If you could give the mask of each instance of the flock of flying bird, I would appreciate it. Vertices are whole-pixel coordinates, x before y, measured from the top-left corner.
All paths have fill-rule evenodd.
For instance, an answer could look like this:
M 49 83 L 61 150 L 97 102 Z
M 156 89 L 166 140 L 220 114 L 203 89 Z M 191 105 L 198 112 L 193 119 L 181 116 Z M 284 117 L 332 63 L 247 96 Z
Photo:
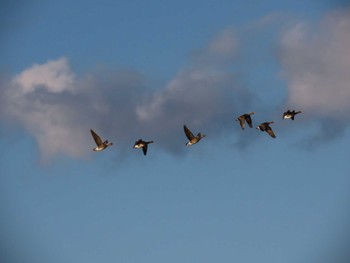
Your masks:
M 91 128 L 90 130 L 93 138 L 97 146 L 97 147 L 93 148 L 93 151 L 100 151 L 114 144 L 112 142 L 108 142 L 108 140 L 102 141 L 99 135 L 95 133 Z M 207 136 L 199 132 L 195 137 L 192 132 L 188 129 L 186 125 L 184 125 L 184 130 L 185 134 L 189 141 L 185 144 L 188 146 L 195 144 L 203 138 Z M 252 122 L 251 115 L 256 114 L 253 112 L 247 113 L 240 116 L 235 120 L 238 121 L 243 131 L 244 130 L 246 122 L 251 129 L 253 127 Z M 256 128 L 263 132 L 267 132 L 272 138 L 276 138 L 276 137 L 270 125 L 275 122 L 271 121 L 269 122 L 265 122 L 260 124 Z M 142 139 L 138 139 L 134 144 L 133 148 L 142 148 L 144 156 L 147 154 L 148 144 L 153 143 L 153 141 L 143 141 Z M 296 110 L 291 111 L 289 110 L 283 113 L 283 119 L 289 119 L 294 120 L 295 116 L 303 111 L 294 111 Z

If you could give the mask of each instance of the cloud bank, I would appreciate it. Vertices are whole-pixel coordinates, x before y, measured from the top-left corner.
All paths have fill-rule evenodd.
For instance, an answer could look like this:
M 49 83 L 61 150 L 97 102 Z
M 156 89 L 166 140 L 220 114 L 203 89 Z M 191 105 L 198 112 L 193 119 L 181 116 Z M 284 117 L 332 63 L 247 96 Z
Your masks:
M 1 117 L 21 124 L 37 140 L 43 160 L 47 160 L 59 153 L 74 157 L 84 157 L 95 146 L 88 129 L 92 128 L 104 138 L 115 143 L 116 147 L 131 147 L 134 141 L 140 138 L 154 140 L 165 150 L 175 154 L 182 150 L 186 140 L 181 126 L 186 123 L 195 133 L 199 131 L 216 136 L 233 124 L 232 112 L 245 109 L 251 100 L 249 92 L 240 85 L 234 72 L 230 71 L 228 65 L 233 62 L 237 44 L 233 31 L 229 29 L 222 32 L 198 54 L 206 63 L 199 63 L 195 58 L 190 66 L 181 70 L 164 87 L 155 90 L 150 88 L 147 79 L 138 72 L 121 70 L 86 73 L 82 75 L 74 74 L 66 57 L 31 66 L 1 85 Z
M 130 70 L 114 70 L 106 69 L 78 74 L 70 67 L 69 60 L 64 57 L 41 64 L 35 64 L 16 75 L 0 80 L 0 117 L 19 124 L 35 138 L 44 161 L 56 155 L 61 154 L 79 158 L 88 155 L 94 145 L 88 129 L 92 128 L 104 138 L 112 141 L 118 149 L 129 149 L 135 140 L 141 138 L 155 141 L 160 148 L 173 154 L 183 151 L 186 140 L 181 125 L 186 124 L 196 133 L 200 131 L 208 135 L 205 140 L 218 139 L 222 133 L 229 134 L 235 133 L 239 140 L 234 144 L 239 147 L 245 147 L 245 141 L 240 130 L 231 128 L 237 124 L 233 121 L 237 114 L 256 110 L 251 107 L 256 96 L 242 85 L 241 72 L 238 74 L 234 71 L 243 59 L 236 60 L 240 42 L 232 28 L 224 29 L 204 47 L 193 54 L 188 63 L 177 74 L 161 87 L 150 87 L 150 81 L 138 72 Z M 283 32 L 279 45 L 279 58 L 287 86 L 288 93 L 285 107 L 303 111 L 303 119 L 319 124 L 319 132 L 307 140 L 307 144 L 311 145 L 341 136 L 349 125 L 350 105 L 350 10 L 330 12 L 317 23 L 298 22 Z

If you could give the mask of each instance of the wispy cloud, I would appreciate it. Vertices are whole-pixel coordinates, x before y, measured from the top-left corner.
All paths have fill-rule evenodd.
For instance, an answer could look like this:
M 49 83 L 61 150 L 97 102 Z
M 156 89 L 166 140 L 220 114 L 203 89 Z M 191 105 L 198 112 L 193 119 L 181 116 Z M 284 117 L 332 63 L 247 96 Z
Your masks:
M 226 67 L 232 63 L 239 50 L 239 40 L 235 31 L 233 27 L 229 27 L 220 31 L 207 45 L 202 48 L 197 50 L 192 53 L 190 64 L 196 68 L 212 68 L 221 69 Z
M 325 137 L 330 138 L 337 136 L 343 133 L 336 130 L 347 128 L 343 121 L 349 120 L 350 112 L 350 29 L 350 10 L 330 12 L 318 24 L 312 24 L 304 22 L 300 22 L 296 24 L 284 33 L 281 40 L 280 58 L 284 71 L 288 86 L 288 106 L 295 108 L 304 110 L 310 116 L 320 122 L 320 134 L 315 137 L 312 141 L 314 142 Z M 342 125 L 337 125 L 337 129 L 324 129 L 330 123 L 336 122 Z
M 93 128 L 103 137 L 112 141 L 119 147 L 130 147 L 136 139 L 142 138 L 155 140 L 160 147 L 172 153 L 180 152 L 186 140 L 181 126 L 185 123 L 196 132 L 213 134 L 207 138 L 220 136 L 221 132 L 233 125 L 233 112 L 245 109 L 251 102 L 250 93 L 243 88 L 234 72 L 228 66 L 234 62 L 234 55 L 237 50 L 237 42 L 233 31 L 229 29 L 222 32 L 197 54 L 205 63 L 200 63 L 195 59 L 175 75 L 162 89 L 154 90 L 147 88 L 148 80 L 138 72 L 130 71 L 105 71 L 78 75 L 73 72 L 66 57 L 34 65 L 15 76 L 8 82 L 3 82 L 1 88 L 1 106 L 2 118 L 6 117 L 18 122 L 37 140 L 44 161 L 58 154 L 64 154 L 74 157 L 81 157 L 92 151 L 93 143 L 88 129 Z

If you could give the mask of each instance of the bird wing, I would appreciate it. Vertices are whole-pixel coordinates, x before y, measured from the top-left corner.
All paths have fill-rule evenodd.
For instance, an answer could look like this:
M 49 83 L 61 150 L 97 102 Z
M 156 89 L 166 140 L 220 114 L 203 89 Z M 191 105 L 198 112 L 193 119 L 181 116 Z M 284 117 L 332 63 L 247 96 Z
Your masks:
M 251 115 L 247 115 L 245 118 L 245 119 L 248 124 L 251 129 L 252 127 L 252 120 L 250 116 Z
M 91 128 L 90 131 L 95 142 L 97 146 L 99 146 L 103 144 L 101 139 Z
M 184 130 L 186 137 L 190 140 L 191 140 L 195 137 L 194 136 L 190 130 L 185 126 L 187 125 L 184 125 Z
M 268 126 L 266 130 L 266 131 L 272 138 L 276 138 L 276 137 L 271 127 Z
M 142 147 L 143 153 L 145 156 L 147 153 L 148 146 L 146 143 L 144 147 Z
M 245 120 L 243 116 L 244 115 L 240 116 L 238 119 L 241 127 L 243 130 L 245 127 Z

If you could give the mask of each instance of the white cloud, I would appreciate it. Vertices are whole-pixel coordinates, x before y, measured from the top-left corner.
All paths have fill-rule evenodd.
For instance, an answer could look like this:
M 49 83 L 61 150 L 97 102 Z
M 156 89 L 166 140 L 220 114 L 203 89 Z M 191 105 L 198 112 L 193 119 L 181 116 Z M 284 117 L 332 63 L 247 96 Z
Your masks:
M 51 61 L 41 65 L 35 64 L 30 68 L 24 71 L 14 78 L 14 82 L 20 86 L 24 93 L 33 92 L 36 88 L 41 87 L 45 88 L 48 92 L 58 93 L 63 91 L 69 89 L 73 88 L 74 84 L 74 75 L 71 71 L 66 58 L 62 58 L 57 60 Z
M 350 112 L 350 33 L 350 11 L 338 11 L 328 14 L 318 25 L 312 25 L 304 23 L 299 23 L 290 29 L 283 35 L 281 45 L 281 60 L 288 83 L 288 104 L 295 108 L 301 109 L 327 118 L 333 118 L 349 116 Z
M 14 77 L 8 88 L 4 93 L 2 109 L 8 118 L 15 119 L 21 123 L 36 139 L 40 148 L 43 160 L 47 160 L 53 155 L 60 153 L 64 153 L 75 157 L 83 155 L 84 147 L 80 147 L 87 143 L 80 135 L 85 125 L 81 125 L 81 130 L 73 122 L 80 120 L 75 118 L 77 114 L 72 107 L 68 107 L 70 103 L 66 101 L 66 96 L 75 97 L 73 90 L 77 85 L 75 78 L 69 67 L 67 59 L 63 58 L 55 61 L 50 61 L 41 65 L 36 64 Z M 62 97 L 64 91 L 68 93 Z

